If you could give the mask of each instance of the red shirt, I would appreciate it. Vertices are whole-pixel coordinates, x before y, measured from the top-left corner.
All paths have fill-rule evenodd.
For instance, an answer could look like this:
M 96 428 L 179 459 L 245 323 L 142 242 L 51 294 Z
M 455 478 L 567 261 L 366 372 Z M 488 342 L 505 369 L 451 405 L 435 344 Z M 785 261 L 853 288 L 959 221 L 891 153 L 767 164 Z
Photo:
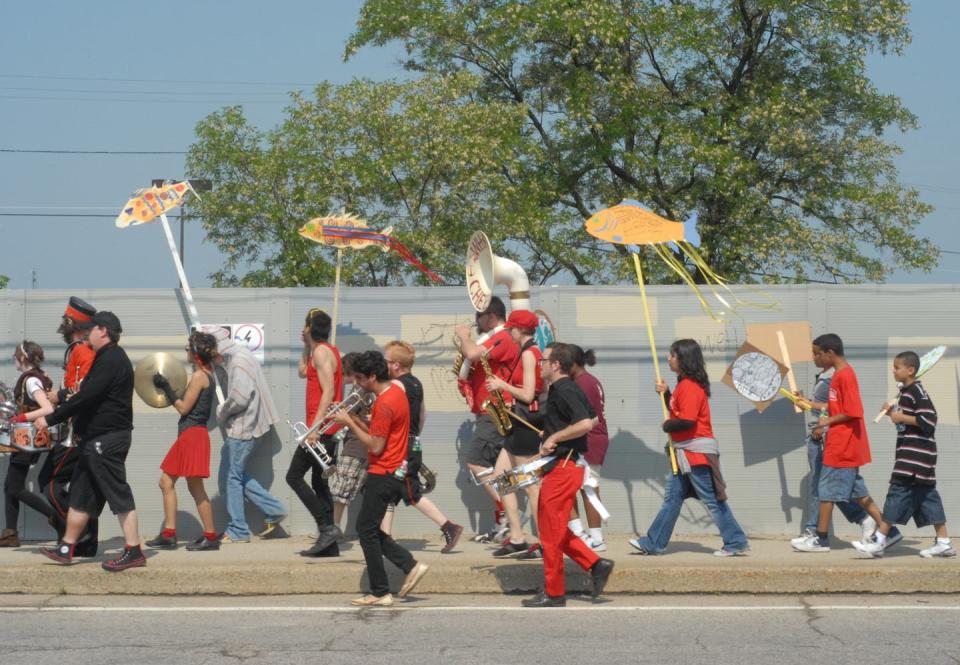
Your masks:
M 688 378 L 681 378 L 676 388 L 672 393 L 669 406 L 670 418 L 688 420 L 696 423 L 693 428 L 671 434 L 673 441 L 685 441 L 699 437 L 713 438 L 709 402 L 705 390 L 700 384 Z M 702 453 L 684 452 L 691 466 L 707 465 L 707 459 Z
M 841 413 L 854 419 L 829 426 L 824 447 L 823 464 L 838 468 L 859 467 L 871 462 L 871 456 L 857 377 L 852 367 L 848 366 L 835 372 L 829 388 L 828 412 L 831 417 Z
M 509 382 L 509 378 L 519 360 L 519 347 L 513 340 L 508 330 L 504 329 L 487 339 L 481 346 L 487 349 L 492 349 L 487 356 L 487 360 L 494 375 Z M 477 360 L 472 366 L 469 381 L 474 397 L 471 411 L 475 414 L 480 414 L 484 412 L 481 406 L 490 396 L 485 384 L 487 379 L 481 363 Z M 511 400 L 509 394 L 504 393 L 505 400 Z
M 369 435 L 386 439 L 386 443 L 381 453 L 377 456 L 368 450 L 368 473 L 380 475 L 391 474 L 402 465 L 407 456 L 407 451 L 410 422 L 409 404 L 404 389 L 392 382 L 388 388 L 378 395 L 373 405 L 369 430 Z
M 539 362 L 542 357 L 542 353 L 536 343 L 521 353 L 519 361 L 517 362 L 509 379 L 508 383 L 514 387 L 523 388 L 523 367 L 522 356 L 527 350 L 533 354 L 535 361 L 534 369 L 535 373 L 535 382 L 533 403 L 537 403 L 537 396 L 541 394 L 543 390 L 543 380 L 541 374 L 541 363 Z
M 316 368 L 314 367 L 312 353 L 307 365 L 306 404 L 306 423 L 308 427 L 312 425 L 321 401 L 323 393 Z M 334 376 L 334 395 L 331 403 L 337 403 L 343 399 L 342 367 L 340 354 L 338 348 L 321 341 L 317 346 L 324 346 L 332 352 L 336 362 Z M 328 435 L 333 435 L 343 426 L 335 424 L 324 433 Z
M 63 381 L 63 386 L 74 393 L 89 371 L 96 356 L 96 352 L 85 342 L 81 342 L 72 347 L 66 363 Z

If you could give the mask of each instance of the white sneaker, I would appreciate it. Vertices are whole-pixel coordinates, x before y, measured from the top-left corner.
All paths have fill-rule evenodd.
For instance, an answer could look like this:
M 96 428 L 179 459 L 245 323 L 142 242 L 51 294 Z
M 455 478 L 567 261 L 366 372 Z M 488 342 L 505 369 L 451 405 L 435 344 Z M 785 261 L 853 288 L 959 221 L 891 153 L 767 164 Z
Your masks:
M 920 556 L 926 558 L 933 558 L 937 557 L 946 558 L 953 558 L 957 556 L 957 553 L 950 543 L 942 543 L 936 540 L 933 547 L 919 551 Z
M 594 552 L 607 552 L 607 545 L 604 539 L 598 542 L 591 539 L 588 544 Z
M 876 540 L 866 542 L 854 541 L 851 543 L 857 551 L 871 558 L 882 558 L 884 553 L 884 546 L 880 545 Z
M 802 542 L 808 538 L 812 536 L 816 536 L 815 530 L 808 528 L 806 528 L 803 533 L 799 536 L 795 538 L 791 539 L 791 545 L 796 545 Z
M 803 539 L 801 542 L 791 544 L 796 551 L 805 552 L 815 552 L 813 553 L 828 552 L 831 550 L 829 544 L 821 544 L 819 537 L 815 534 L 814 534 Z
M 860 523 L 861 531 L 861 542 L 869 542 L 872 538 L 877 528 L 877 523 L 871 516 L 867 515 Z

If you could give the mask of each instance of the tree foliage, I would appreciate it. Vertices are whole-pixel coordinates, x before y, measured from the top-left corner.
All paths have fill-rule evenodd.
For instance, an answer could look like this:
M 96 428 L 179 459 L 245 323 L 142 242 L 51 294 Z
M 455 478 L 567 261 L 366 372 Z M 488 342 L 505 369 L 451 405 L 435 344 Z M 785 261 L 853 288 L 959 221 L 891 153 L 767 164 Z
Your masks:
M 824 278 L 839 281 L 879 280 L 897 267 L 929 269 L 938 255 L 929 241 L 914 237 L 915 226 L 930 209 L 913 190 L 899 184 L 893 160 L 899 150 L 884 134 L 912 129 L 917 121 L 895 96 L 879 92 L 866 75 L 865 58 L 870 52 L 899 53 L 909 40 L 906 1 L 895 0 L 368 0 L 347 46 L 347 56 L 362 47 L 400 40 L 407 49 L 409 70 L 433 77 L 470 72 L 479 78 L 469 97 L 478 105 L 521 111 L 520 136 L 505 159 L 492 155 L 480 162 L 496 164 L 499 180 L 481 179 L 496 196 L 479 197 L 477 206 L 493 203 L 502 213 L 490 234 L 520 253 L 539 279 L 567 270 L 579 283 L 625 276 L 626 262 L 582 233 L 583 220 L 598 209 L 632 197 L 671 219 L 685 220 L 695 213 L 703 252 L 714 269 L 737 281 Z M 459 255 L 462 233 L 450 237 L 450 251 Z
M 308 219 L 343 209 L 367 219 L 374 230 L 390 226 L 413 253 L 452 282 L 462 280 L 462 256 L 469 233 L 483 228 L 502 253 L 519 261 L 536 283 L 558 275 L 582 284 L 630 278 L 621 249 L 594 240 L 583 231 L 583 221 L 598 209 L 632 198 L 675 220 L 696 217 L 702 252 L 714 270 L 735 281 L 827 279 L 833 281 L 879 280 L 896 268 L 929 269 L 938 255 L 928 240 L 915 237 L 917 224 L 930 209 L 913 190 L 898 183 L 894 160 L 899 148 L 886 136 L 913 128 L 917 121 L 895 96 L 879 92 L 866 76 L 865 59 L 870 52 L 897 53 L 910 41 L 903 0 L 458 0 L 369 0 L 364 6 L 346 51 L 400 40 L 406 47 L 412 80 L 318 85 L 311 97 L 294 95 L 281 124 L 268 130 L 252 126 L 239 107 L 223 109 L 201 121 L 187 160 L 190 176 L 213 179 L 215 187 L 199 205 L 208 236 L 228 258 L 213 276 L 216 285 L 274 286 L 331 284 L 334 252 L 303 240 L 295 232 Z M 347 253 L 344 280 L 358 285 L 424 281 L 395 255 L 366 250 Z M 673 277 L 655 263 L 648 268 L 653 280 L 668 281 Z
M 5 288 L 6 288 L 9 283 L 9 277 L 5 275 L 0 275 L 0 289 Z

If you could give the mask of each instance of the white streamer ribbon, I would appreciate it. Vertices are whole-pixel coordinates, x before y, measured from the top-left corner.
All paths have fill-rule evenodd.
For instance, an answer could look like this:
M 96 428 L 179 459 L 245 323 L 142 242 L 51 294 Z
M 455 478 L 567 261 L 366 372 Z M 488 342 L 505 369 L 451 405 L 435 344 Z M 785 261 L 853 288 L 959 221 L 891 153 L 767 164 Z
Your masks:
M 607 522 L 610 517 L 610 513 L 601 502 L 597 491 L 599 484 L 599 475 L 591 469 L 584 457 L 580 457 L 577 464 L 584 468 L 584 478 L 582 488 L 588 500 L 600 516 L 603 522 Z

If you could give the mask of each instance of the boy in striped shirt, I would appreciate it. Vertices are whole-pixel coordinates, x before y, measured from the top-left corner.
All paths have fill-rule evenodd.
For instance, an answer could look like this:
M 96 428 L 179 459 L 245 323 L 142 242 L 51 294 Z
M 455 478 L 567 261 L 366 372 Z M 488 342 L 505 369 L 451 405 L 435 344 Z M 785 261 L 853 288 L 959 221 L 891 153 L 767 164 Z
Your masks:
M 935 468 L 937 457 L 935 434 L 937 414 L 931 399 L 919 381 L 914 378 L 920 365 L 919 356 L 910 350 L 895 356 L 893 367 L 894 379 L 902 385 L 898 404 L 890 406 L 887 414 L 897 429 L 895 462 L 883 511 L 883 518 L 873 541 L 853 543 L 859 551 L 873 557 L 882 557 L 888 535 L 895 524 L 906 525 L 912 516 L 918 528 L 934 524 L 936 537 L 933 547 L 921 551 L 920 555 L 925 558 L 940 557 L 949 558 L 957 556 L 947 533 L 945 515 L 941 498 L 936 488 Z

